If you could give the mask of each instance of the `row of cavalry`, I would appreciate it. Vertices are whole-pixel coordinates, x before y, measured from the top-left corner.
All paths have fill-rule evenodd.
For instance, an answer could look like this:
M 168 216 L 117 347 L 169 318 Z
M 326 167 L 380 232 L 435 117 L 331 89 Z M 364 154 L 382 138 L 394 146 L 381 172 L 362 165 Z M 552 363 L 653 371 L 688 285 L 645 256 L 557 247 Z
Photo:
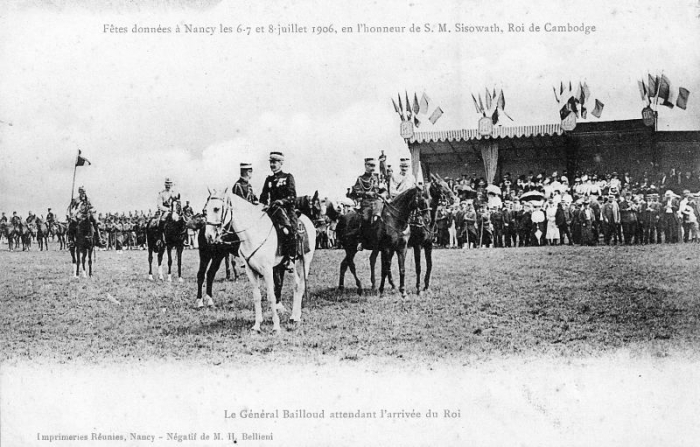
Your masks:
M 188 230 L 196 231 L 198 240 L 199 266 L 197 274 L 197 295 L 195 307 L 214 306 L 212 290 L 214 278 L 224 259 L 233 258 L 232 265 L 242 263 L 253 290 L 255 314 L 254 332 L 260 332 L 262 320 L 262 300 L 261 287 L 265 289 L 272 314 L 273 330 L 277 333 L 281 331 L 279 312 L 284 310 L 281 294 L 286 272 L 279 246 L 280 234 L 262 205 L 253 204 L 227 191 L 210 190 L 203 211 L 188 218 L 183 216 L 180 201 L 174 201 L 163 225 L 158 226 L 158 219 L 151 219 L 146 225 L 146 242 L 149 266 L 148 279 L 153 280 L 152 261 L 157 257 L 159 279 L 163 279 L 163 259 L 167 254 L 168 280 L 172 280 L 173 259 L 177 264 L 177 278 L 182 281 L 182 254 L 188 239 Z M 369 252 L 371 289 L 377 291 L 376 261 L 381 253 L 381 276 L 378 289 L 381 296 L 387 283 L 395 290 L 390 264 L 396 254 L 399 273 L 399 292 L 406 297 L 405 274 L 405 261 L 408 248 L 413 248 L 416 271 L 416 293 L 427 290 L 430 284 L 435 219 L 439 203 L 444 200 L 452 201 L 453 194 L 447 183 L 437 176 L 432 176 L 432 182 L 405 191 L 384 204 L 380 218 L 371 223 L 370 227 L 361 232 L 362 213 L 353 211 L 340 215 L 332 204 L 327 204 L 326 213 L 331 220 L 337 220 L 336 237 L 345 254 L 340 264 L 339 289 L 343 291 L 346 272 L 350 270 L 359 294 L 363 293 L 362 281 L 358 278 L 355 262 L 359 242 Z M 317 195 L 297 198 L 296 206 L 299 217 L 297 257 L 291 273 L 294 283 L 292 309 L 287 328 L 292 329 L 300 322 L 302 301 L 308 293 L 307 282 L 316 246 L 317 233 L 314 223 L 322 210 Z M 98 239 L 88 218 L 78 221 L 72 219 L 64 233 L 73 260 L 74 276 L 92 277 L 92 259 Z M 425 255 L 426 269 L 421 286 L 421 252 Z

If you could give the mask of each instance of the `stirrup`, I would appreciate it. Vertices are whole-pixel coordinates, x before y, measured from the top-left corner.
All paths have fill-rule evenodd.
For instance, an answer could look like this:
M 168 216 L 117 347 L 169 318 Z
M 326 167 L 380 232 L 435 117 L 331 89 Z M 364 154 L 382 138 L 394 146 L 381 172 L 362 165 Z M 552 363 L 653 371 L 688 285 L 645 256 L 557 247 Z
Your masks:
M 357 250 L 355 251 L 362 251 L 364 250 L 362 242 L 359 242 L 357 246 Z
M 295 261 L 297 260 L 288 257 L 285 262 L 285 270 L 290 273 L 293 273 L 295 270 Z

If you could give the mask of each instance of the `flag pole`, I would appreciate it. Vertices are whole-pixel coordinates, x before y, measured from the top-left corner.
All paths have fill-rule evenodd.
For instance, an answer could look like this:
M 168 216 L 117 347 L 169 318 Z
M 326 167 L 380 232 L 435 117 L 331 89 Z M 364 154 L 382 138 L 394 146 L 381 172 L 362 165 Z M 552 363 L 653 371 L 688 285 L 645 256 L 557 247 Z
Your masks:
M 74 165 L 74 170 L 72 182 L 71 196 L 71 200 L 68 209 L 68 214 L 70 214 L 70 208 L 73 202 L 74 198 L 74 188 L 76 175 L 78 158 L 77 158 L 76 159 Z M 80 156 L 80 151 L 79 149 L 78 156 L 76 157 Z

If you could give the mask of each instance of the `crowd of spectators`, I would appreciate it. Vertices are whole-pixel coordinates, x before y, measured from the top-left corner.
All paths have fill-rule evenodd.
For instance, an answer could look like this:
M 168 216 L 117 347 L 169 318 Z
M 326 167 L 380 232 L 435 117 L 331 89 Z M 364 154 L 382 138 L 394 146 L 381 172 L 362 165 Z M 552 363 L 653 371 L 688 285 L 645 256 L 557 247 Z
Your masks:
M 700 175 L 672 168 L 669 172 L 643 172 L 637 180 L 629 172 L 617 173 L 579 172 L 571 176 L 567 173 L 545 172 L 514 176 L 507 173 L 491 185 L 475 176 L 463 175 L 461 179 L 446 179 L 456 196 L 454 203 L 442 203 L 436 218 L 436 245 L 444 247 L 514 247 L 547 245 L 648 244 L 698 241 Z

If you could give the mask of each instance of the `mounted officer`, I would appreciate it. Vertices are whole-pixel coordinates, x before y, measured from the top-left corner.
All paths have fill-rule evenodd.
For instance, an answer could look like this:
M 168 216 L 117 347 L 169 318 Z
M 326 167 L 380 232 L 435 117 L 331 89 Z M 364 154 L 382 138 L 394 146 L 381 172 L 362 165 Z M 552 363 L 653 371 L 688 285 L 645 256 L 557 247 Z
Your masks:
M 164 227 L 167 216 L 170 214 L 173 201 L 180 200 L 180 194 L 173 189 L 172 186 L 173 182 L 170 178 L 166 178 L 164 185 L 165 189 L 161 191 L 158 195 L 156 216 L 159 220 L 159 230 L 162 236 L 164 231 Z
M 81 185 L 78 189 L 79 196 L 73 199 L 69 207 L 68 212 L 71 219 L 78 222 L 87 218 L 91 223 L 92 228 L 97 237 L 98 241 L 96 245 L 101 248 L 103 245 L 100 231 L 93 213 L 94 209 L 86 194 L 85 188 Z
M 400 158 L 400 172 L 391 176 L 390 194 L 392 198 L 403 192 L 412 188 L 416 185 L 416 180 L 413 174 L 409 172 L 410 162 L 409 158 Z
M 253 204 L 258 204 L 258 199 L 254 193 L 250 181 L 252 177 L 253 168 L 251 163 L 240 163 L 240 177 L 232 187 L 232 192 L 247 201 Z
M 362 217 L 360 229 L 360 242 L 357 248 L 358 251 L 364 250 L 362 241 L 366 240 L 366 235 L 372 223 L 377 220 L 381 214 L 381 210 L 383 203 L 379 196 L 383 188 L 379 175 L 375 173 L 376 163 L 375 158 L 365 158 L 365 173 L 357 177 L 356 182 L 349 192 L 348 197 L 359 203 Z
M 273 174 L 266 178 L 260 198 L 260 202 L 267 206 L 266 211 L 279 230 L 277 234 L 281 236 L 281 246 L 285 267 L 289 271 L 293 271 L 297 249 L 297 236 L 298 220 L 294 207 L 296 198 L 295 181 L 292 174 L 282 172 L 282 167 L 284 160 L 284 154 L 279 151 L 272 151 L 269 158 L 270 167 Z
M 21 216 L 17 215 L 17 211 L 13 211 L 13 215 L 10 222 L 13 226 L 17 226 L 21 225 L 22 221 L 22 220 Z
M 51 224 L 52 226 L 56 219 L 56 216 L 51 212 L 51 208 L 49 208 L 49 209 L 46 213 L 46 223 L 49 224 L 49 228 L 51 228 Z

